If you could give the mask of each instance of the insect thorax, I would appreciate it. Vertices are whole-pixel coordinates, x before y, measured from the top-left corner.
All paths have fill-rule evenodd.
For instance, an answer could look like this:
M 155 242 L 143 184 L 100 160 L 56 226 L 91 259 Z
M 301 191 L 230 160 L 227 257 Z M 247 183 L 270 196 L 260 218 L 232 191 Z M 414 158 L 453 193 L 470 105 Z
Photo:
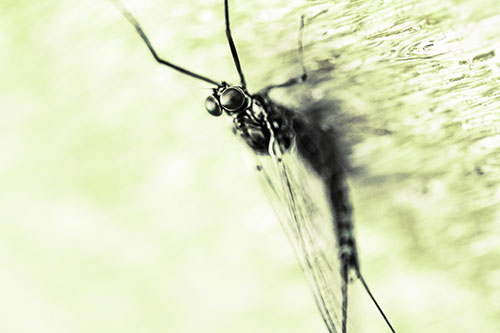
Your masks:
M 249 107 L 235 116 L 233 120 L 233 132 L 242 138 L 246 143 L 255 153 L 262 154 L 269 154 L 272 144 L 278 144 L 282 152 L 289 150 L 293 143 L 295 135 L 292 124 L 292 120 L 287 114 L 287 110 L 271 102 L 267 96 L 260 94 L 252 95 L 252 102 Z

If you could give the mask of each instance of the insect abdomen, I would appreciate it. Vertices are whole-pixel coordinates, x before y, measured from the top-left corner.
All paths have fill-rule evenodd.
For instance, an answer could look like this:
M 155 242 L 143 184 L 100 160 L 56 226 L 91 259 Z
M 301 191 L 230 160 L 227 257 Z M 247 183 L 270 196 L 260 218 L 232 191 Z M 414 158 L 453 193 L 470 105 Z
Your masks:
M 349 197 L 349 190 L 346 181 L 346 176 L 343 156 L 338 148 L 335 136 L 333 132 L 324 130 L 319 126 L 315 126 L 308 123 L 303 119 L 296 117 L 293 121 L 293 128 L 296 134 L 295 140 L 298 152 L 303 159 L 307 161 L 310 166 L 323 180 L 327 189 L 330 203 L 334 216 L 333 226 L 339 249 L 338 253 L 342 268 L 346 272 L 341 272 L 343 277 L 350 269 L 359 270 L 359 263 L 353 227 L 352 208 Z

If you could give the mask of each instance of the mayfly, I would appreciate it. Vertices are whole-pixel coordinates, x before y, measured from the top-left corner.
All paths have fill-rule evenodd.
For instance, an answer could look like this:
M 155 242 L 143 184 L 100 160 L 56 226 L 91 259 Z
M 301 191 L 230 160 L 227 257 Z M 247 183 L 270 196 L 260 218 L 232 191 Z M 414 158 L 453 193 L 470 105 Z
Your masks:
M 353 231 L 352 211 L 346 180 L 346 173 L 333 131 L 323 128 L 317 119 L 303 117 L 300 113 L 272 101 L 269 96 L 271 89 L 290 87 L 308 79 L 303 59 L 302 36 L 304 25 L 303 15 L 299 31 L 299 56 L 303 74 L 286 82 L 269 86 L 254 95 L 247 90 L 245 78 L 230 28 L 228 0 L 224 1 L 225 32 L 235 66 L 240 78 L 240 84 L 230 84 L 224 81 L 220 82 L 188 70 L 160 57 L 136 18 L 117 0 L 111 0 L 133 26 L 157 62 L 184 74 L 203 81 L 214 86 L 212 93 L 205 101 L 205 107 L 209 114 L 218 117 L 224 113 L 232 118 L 234 133 L 241 138 L 256 156 L 258 161 L 258 170 L 271 198 L 278 201 L 287 208 L 281 219 L 285 230 L 293 245 L 298 259 L 311 285 L 316 303 L 329 332 L 348 332 L 348 285 L 353 276 L 359 280 L 380 313 L 391 332 L 396 332 L 371 292 L 360 270 L 355 237 Z M 307 192 L 308 185 L 304 181 L 303 177 L 309 170 L 314 173 L 321 182 L 327 196 L 323 205 L 313 200 Z

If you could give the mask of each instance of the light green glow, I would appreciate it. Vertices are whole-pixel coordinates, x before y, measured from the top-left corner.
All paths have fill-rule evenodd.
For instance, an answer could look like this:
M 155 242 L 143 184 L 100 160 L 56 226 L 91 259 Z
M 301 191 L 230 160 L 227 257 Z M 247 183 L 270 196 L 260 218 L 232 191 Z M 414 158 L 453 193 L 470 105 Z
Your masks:
M 323 324 L 284 236 L 240 151 L 225 122 L 206 115 L 202 104 L 211 87 L 156 65 L 130 26 L 108 1 L 64 2 L 27 0 L 19 4 L 8 0 L 0 4 L 0 209 L 0 332 L 15 332 L 324 332 Z M 355 178 L 356 229 L 361 249 L 361 263 L 371 287 L 402 332 L 494 332 L 498 326 L 499 295 L 487 295 L 489 290 L 500 290 L 494 274 L 481 274 L 489 279 L 472 284 L 475 271 L 499 269 L 484 253 L 499 251 L 496 243 L 485 236 L 470 245 L 484 261 L 474 266 L 469 259 L 450 265 L 455 244 L 435 245 L 424 236 L 434 234 L 432 215 L 439 222 L 461 207 L 452 202 L 440 210 L 426 210 L 436 197 L 419 197 L 422 187 L 411 188 L 396 198 L 388 196 L 385 202 L 368 200 L 378 192 L 376 187 Z M 127 6 L 138 16 L 159 52 L 172 60 L 215 79 L 233 81 L 237 78 L 224 37 L 221 1 L 126 1 Z M 293 67 L 298 24 L 301 13 L 311 14 L 301 1 L 232 1 L 235 42 L 241 51 L 242 64 L 252 91 L 292 75 L 301 69 Z M 497 2 L 469 2 L 458 13 L 473 12 L 464 22 L 485 21 L 470 32 L 485 49 L 466 51 L 471 41 L 442 42 L 436 52 L 451 52 L 454 56 L 447 65 L 466 71 L 457 61 L 471 59 L 498 46 L 498 34 L 482 35 L 484 26 L 499 27 L 498 22 L 481 16 Z M 474 84 L 443 94 L 441 105 L 452 109 L 474 100 L 490 106 L 498 102 L 498 59 L 475 66 L 477 71 L 490 71 Z M 379 89 L 372 96 L 363 84 L 341 91 L 350 77 L 341 74 L 332 86 L 339 98 L 352 97 L 352 111 L 380 102 L 381 110 L 397 107 L 384 99 L 395 87 L 382 84 L 387 76 L 359 76 Z M 376 154 L 382 158 L 372 161 L 376 171 L 387 170 L 381 177 L 402 173 L 408 166 L 418 170 L 411 144 L 396 165 L 383 165 L 389 138 L 379 136 L 356 148 L 357 159 Z M 486 149 L 498 149 L 493 127 L 485 126 L 499 119 L 493 109 L 486 118 L 463 115 L 454 125 L 461 128 L 487 128 L 490 138 L 471 147 L 478 157 Z M 349 60 L 339 59 L 341 69 L 380 68 L 375 56 L 356 60 L 371 45 L 359 45 L 357 50 L 348 49 Z M 383 28 L 384 17 L 430 10 L 428 2 L 373 15 L 367 34 Z M 313 70 L 324 65 L 321 52 L 308 49 L 307 38 L 320 42 L 327 37 L 306 26 L 306 63 Z M 424 107 L 429 99 L 425 92 L 401 98 L 406 108 L 395 119 L 403 123 L 415 109 L 421 96 Z M 435 23 L 443 35 L 433 32 L 432 39 L 465 35 L 453 26 L 453 17 Z M 327 47 L 341 49 L 353 39 L 339 27 L 338 43 Z M 437 198 L 447 187 L 438 181 L 426 185 Z M 450 233 L 457 236 L 471 231 L 448 220 Z M 442 249 L 443 264 L 425 253 L 435 246 Z M 445 81 L 415 83 L 408 78 L 401 86 L 437 85 Z M 486 158 L 481 168 L 491 175 L 496 165 Z M 486 189 L 470 187 L 485 194 L 484 201 L 490 202 L 492 185 Z M 488 224 L 489 234 L 498 236 L 498 226 Z M 332 20 L 342 17 L 332 4 Z M 369 8 L 359 7 L 359 14 L 370 12 Z

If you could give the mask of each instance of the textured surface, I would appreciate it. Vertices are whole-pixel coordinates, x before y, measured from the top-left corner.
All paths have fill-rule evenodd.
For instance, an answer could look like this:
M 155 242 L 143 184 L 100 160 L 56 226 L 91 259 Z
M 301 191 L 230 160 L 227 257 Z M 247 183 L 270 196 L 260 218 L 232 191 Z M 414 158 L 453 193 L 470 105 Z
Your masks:
M 0 332 L 321 332 L 325 329 L 283 234 L 254 178 L 251 166 L 246 166 L 226 124 L 205 114 L 203 106 L 208 86 L 157 66 L 129 25 L 107 1 L 76 2 L 3 1 L 0 7 L 0 107 L 2 111 L 0 173 L 0 295 Z M 349 156 L 361 266 L 371 287 L 401 332 L 498 332 L 500 303 L 498 179 L 499 164 L 499 21 L 497 1 L 379 1 L 232 1 L 234 36 L 252 92 L 301 73 L 295 55 L 299 16 L 307 15 L 304 39 L 306 64 L 313 77 L 304 86 L 276 93 L 275 98 L 305 112 L 320 99 L 339 106 L 326 122 L 339 130 Z M 128 1 L 162 55 L 216 79 L 237 80 L 224 37 L 221 1 L 190 0 L 170 4 L 166 1 Z

